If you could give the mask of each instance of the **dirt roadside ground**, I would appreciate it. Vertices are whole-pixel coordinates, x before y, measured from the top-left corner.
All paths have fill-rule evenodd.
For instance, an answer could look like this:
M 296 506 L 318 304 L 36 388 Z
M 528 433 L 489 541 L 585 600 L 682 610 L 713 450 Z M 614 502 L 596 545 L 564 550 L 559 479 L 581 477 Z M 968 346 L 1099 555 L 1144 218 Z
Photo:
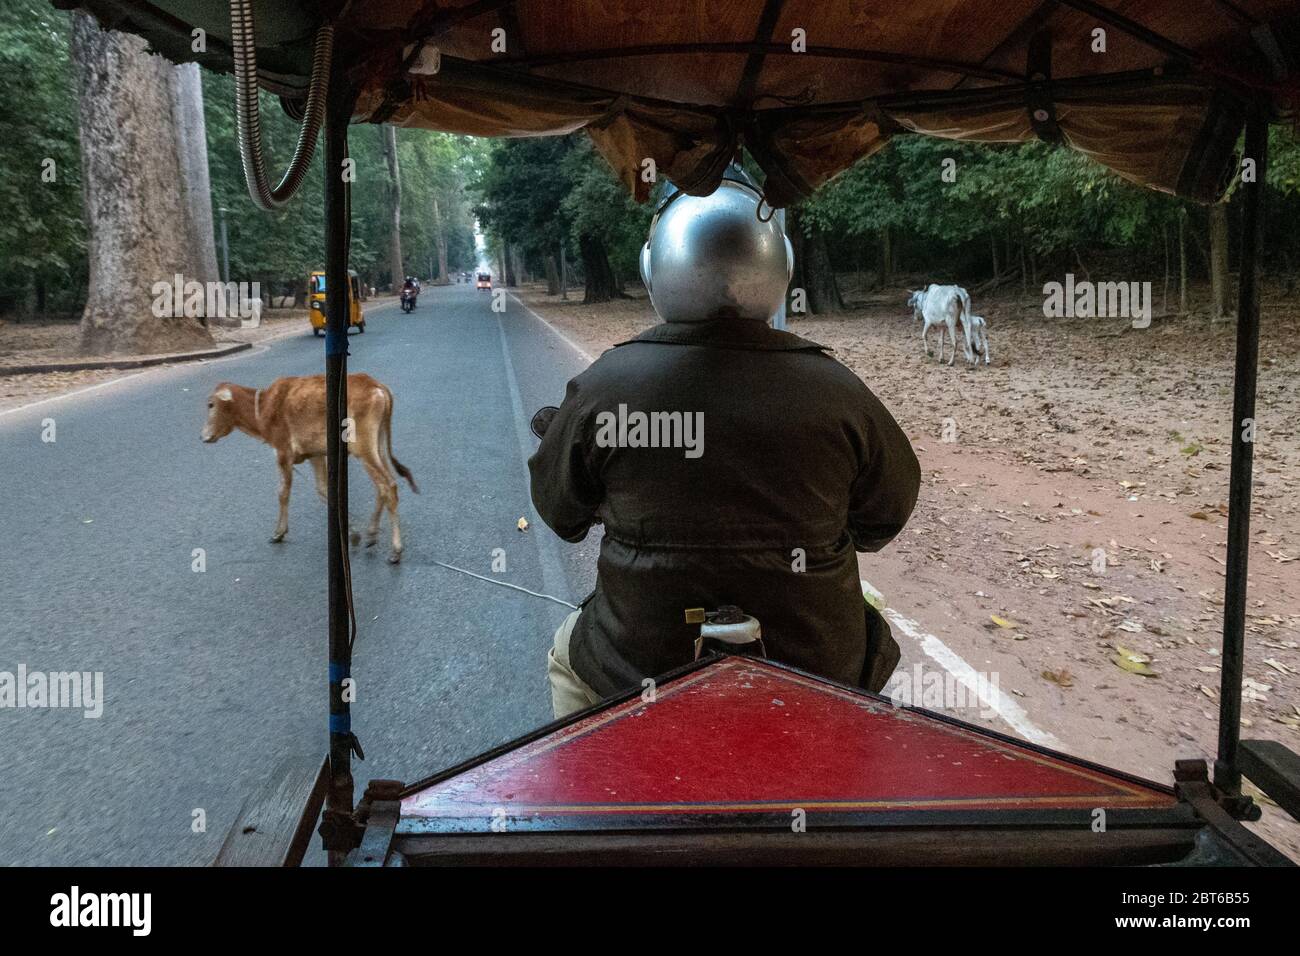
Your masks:
M 0 412 L 15 408 L 71 391 L 134 375 L 158 366 L 151 366 L 145 369 L 95 369 L 12 375 L 3 374 L 6 366 L 43 364 L 82 359 L 77 352 L 79 328 L 76 322 L 22 322 L 5 321 L 0 329 Z M 217 346 L 246 341 L 255 346 L 289 335 L 310 333 L 307 309 L 270 309 L 263 313 L 261 324 L 256 328 L 237 328 L 213 327 L 211 331 Z M 381 305 L 395 297 L 382 296 L 367 300 L 366 307 Z
M 922 463 L 923 485 L 916 512 L 902 535 L 880 554 L 860 556 L 860 573 L 886 596 L 889 605 L 986 674 L 1066 751 L 1164 783 L 1177 758 L 1214 756 L 1216 742 L 1234 326 L 1197 319 L 1158 321 L 1147 331 L 1131 330 L 1124 321 L 1044 320 L 1038 302 L 1007 297 L 974 303 L 988 321 L 993 363 L 986 367 L 942 366 L 924 353 L 900 289 L 837 318 L 791 318 L 791 331 L 824 344 L 866 381 L 904 426 Z M 1243 736 L 1277 739 L 1300 751 L 1300 518 L 1296 496 L 1300 459 L 1300 317 L 1275 290 L 1267 290 L 1261 336 Z M 563 302 L 532 285 L 516 291 L 526 304 L 592 356 L 657 321 L 644 297 L 584 308 L 579 291 Z M 138 372 L 101 370 L 0 377 L 0 411 Z M 0 365 L 42 361 L 41 355 L 72 356 L 77 326 L 7 325 L 0 336 Z M 222 331 L 223 340 L 265 342 L 280 335 L 307 334 L 305 312 L 268 311 L 260 329 Z M 1300 826 L 1257 794 L 1266 814 L 1258 826 L 1269 840 L 1300 861 Z M 1142 676 L 1115 664 L 1120 646 L 1143 665 L 1157 676 Z M 964 719 L 1007 728 L 969 708 L 952 712 Z
M 860 556 L 861 571 L 894 609 L 951 648 L 976 670 L 997 677 L 999 688 L 1066 752 L 1168 783 L 1175 759 L 1201 756 L 1212 762 L 1216 746 L 1235 325 L 1196 318 L 1157 320 L 1149 330 L 1131 330 L 1126 320 L 1044 319 L 1040 299 L 1008 297 L 973 303 L 988 323 L 992 364 L 974 369 L 926 357 L 901 288 L 833 319 L 791 317 L 790 330 L 832 348 L 885 402 L 908 433 L 922 465 L 923 487 L 915 514 L 902 535 L 880 554 Z M 1300 462 L 1300 316 L 1282 296 L 1266 295 L 1262 319 L 1242 737 L 1275 738 L 1300 751 L 1300 519 L 1296 496 Z M 644 297 L 584 308 L 580 290 L 564 302 L 533 285 L 517 290 L 522 301 L 593 356 L 657 321 Z M 1257 826 L 1269 840 L 1300 861 L 1300 826 L 1254 790 L 1266 814 Z

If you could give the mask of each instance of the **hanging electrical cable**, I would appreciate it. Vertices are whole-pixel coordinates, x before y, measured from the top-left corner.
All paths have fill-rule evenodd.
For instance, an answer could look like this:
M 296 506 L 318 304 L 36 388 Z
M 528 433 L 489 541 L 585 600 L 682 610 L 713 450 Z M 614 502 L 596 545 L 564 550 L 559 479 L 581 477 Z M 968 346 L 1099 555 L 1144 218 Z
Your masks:
M 267 173 L 260 125 L 255 36 L 251 0 L 230 0 L 231 34 L 235 80 L 237 129 L 243 172 L 250 196 L 259 207 L 268 211 L 282 207 L 296 192 L 305 178 L 323 122 L 333 49 L 334 27 L 326 23 L 316 31 L 306 105 L 296 145 L 289 166 L 279 184 L 272 188 Z

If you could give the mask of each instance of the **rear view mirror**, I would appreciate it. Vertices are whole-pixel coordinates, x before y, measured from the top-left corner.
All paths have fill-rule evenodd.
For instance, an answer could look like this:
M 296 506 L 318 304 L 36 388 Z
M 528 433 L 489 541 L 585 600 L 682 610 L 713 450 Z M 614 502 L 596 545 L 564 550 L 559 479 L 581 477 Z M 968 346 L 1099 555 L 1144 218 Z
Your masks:
M 559 410 L 557 406 L 544 406 L 535 413 L 530 422 L 530 429 L 539 439 L 543 438 L 552 421 Z

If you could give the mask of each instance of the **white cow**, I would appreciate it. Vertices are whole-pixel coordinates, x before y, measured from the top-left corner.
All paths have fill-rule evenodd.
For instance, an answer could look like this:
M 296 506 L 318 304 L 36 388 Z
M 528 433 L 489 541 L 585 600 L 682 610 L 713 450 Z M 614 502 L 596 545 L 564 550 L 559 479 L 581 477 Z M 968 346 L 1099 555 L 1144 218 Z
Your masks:
M 972 315 L 969 295 L 964 288 L 953 285 L 938 285 L 932 284 L 925 289 L 912 292 L 909 301 L 914 313 L 914 318 L 923 319 L 922 338 L 925 355 L 931 354 L 928 339 L 928 332 L 931 326 L 938 326 L 940 340 L 939 361 L 943 362 L 945 326 L 952 346 L 952 354 L 948 364 L 952 366 L 956 353 L 956 326 L 960 320 L 963 328 L 963 346 L 966 359 L 971 364 L 977 363 L 977 358 L 973 350 L 972 323 L 965 320 Z
M 977 356 L 982 355 L 986 365 L 990 364 L 991 360 L 988 342 L 986 322 L 983 317 L 976 315 L 970 315 L 968 322 L 963 322 L 964 326 L 969 325 L 968 332 L 970 336 L 973 349 Z

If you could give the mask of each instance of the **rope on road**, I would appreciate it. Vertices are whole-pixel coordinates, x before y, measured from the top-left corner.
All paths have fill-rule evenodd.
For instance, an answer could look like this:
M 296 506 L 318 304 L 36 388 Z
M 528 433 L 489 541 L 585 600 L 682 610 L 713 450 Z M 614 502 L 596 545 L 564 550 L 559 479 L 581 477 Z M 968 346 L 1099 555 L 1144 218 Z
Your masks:
M 433 562 L 440 566 L 484 581 L 516 590 L 537 597 L 545 599 L 572 609 L 577 609 L 578 606 L 554 596 L 530 590 L 521 586 L 489 577 L 439 561 Z

